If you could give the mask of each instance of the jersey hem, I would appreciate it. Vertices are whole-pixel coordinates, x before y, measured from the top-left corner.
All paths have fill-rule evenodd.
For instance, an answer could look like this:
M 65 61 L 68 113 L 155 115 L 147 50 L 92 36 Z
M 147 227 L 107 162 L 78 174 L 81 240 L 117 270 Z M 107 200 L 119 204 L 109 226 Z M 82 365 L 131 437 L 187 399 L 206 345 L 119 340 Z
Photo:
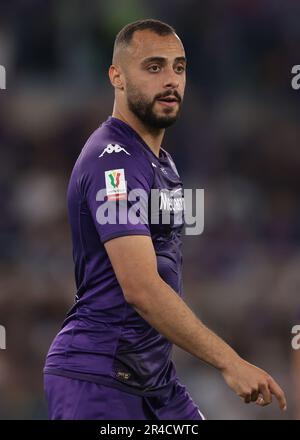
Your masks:
M 117 381 L 111 377 L 88 374 L 66 370 L 60 369 L 55 368 L 45 367 L 43 373 L 48 374 L 66 377 L 100 384 L 112 387 L 131 394 L 147 397 L 152 397 L 160 395 L 171 387 L 174 383 L 176 379 L 175 378 L 167 384 L 155 390 L 149 391 L 144 391 L 134 388 L 122 383 Z

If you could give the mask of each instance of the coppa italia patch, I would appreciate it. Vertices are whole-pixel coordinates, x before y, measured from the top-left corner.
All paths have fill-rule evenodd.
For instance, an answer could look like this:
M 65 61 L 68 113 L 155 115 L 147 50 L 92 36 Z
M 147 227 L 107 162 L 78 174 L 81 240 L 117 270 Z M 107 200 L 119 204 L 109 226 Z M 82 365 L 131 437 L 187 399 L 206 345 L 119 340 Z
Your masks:
M 106 192 L 108 200 L 126 199 L 127 197 L 127 191 L 125 177 L 124 169 L 114 169 L 116 170 L 111 170 L 105 171 Z

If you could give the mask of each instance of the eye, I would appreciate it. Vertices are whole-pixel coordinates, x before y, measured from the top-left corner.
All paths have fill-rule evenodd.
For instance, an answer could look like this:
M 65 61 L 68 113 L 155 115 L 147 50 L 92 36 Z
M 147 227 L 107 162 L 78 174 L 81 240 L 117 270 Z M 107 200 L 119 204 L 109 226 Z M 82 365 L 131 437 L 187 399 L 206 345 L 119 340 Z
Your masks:
M 179 66 L 176 66 L 175 71 L 176 69 L 177 73 L 183 73 L 185 70 L 185 66 L 181 65 L 177 65 Z
M 153 65 L 149 67 L 148 70 L 153 73 L 156 73 L 160 71 L 160 66 L 158 65 Z

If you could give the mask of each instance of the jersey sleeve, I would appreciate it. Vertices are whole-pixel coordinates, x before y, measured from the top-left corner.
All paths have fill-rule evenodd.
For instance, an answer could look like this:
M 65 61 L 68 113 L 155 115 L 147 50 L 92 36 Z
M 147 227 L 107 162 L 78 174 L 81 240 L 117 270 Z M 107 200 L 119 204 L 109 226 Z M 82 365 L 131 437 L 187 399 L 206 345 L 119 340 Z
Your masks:
M 82 160 L 79 186 L 80 193 L 88 208 L 102 243 L 116 237 L 130 235 L 144 235 L 151 236 L 148 215 L 148 202 L 153 180 L 153 171 L 147 157 L 142 153 L 125 146 L 123 151 L 102 154 L 91 154 Z

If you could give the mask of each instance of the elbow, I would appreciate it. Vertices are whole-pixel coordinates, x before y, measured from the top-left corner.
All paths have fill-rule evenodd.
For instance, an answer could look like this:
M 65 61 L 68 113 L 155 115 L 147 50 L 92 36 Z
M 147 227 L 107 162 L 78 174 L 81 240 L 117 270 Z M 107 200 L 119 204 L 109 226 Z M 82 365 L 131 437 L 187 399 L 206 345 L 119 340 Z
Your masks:
M 124 297 L 127 303 L 131 305 L 133 307 L 139 310 L 144 308 L 146 304 L 147 300 L 147 292 L 143 289 L 137 289 L 135 285 L 135 287 L 131 287 L 127 287 L 122 289 L 123 291 Z
M 153 296 L 158 289 L 159 277 L 155 280 L 149 280 L 145 282 L 141 283 L 129 283 L 123 286 L 122 287 L 123 292 L 126 302 L 136 309 L 145 313 L 149 310 L 150 303 L 153 301 Z

